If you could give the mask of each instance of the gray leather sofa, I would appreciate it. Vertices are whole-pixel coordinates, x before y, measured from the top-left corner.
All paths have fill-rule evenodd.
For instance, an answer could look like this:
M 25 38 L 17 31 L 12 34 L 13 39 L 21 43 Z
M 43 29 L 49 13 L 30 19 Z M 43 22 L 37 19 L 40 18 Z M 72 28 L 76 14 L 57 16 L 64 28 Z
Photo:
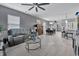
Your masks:
M 8 31 L 8 42 L 9 46 L 14 46 L 20 44 L 24 42 L 26 38 L 25 39 L 26 34 L 24 29 L 11 29 L 9 30 Z

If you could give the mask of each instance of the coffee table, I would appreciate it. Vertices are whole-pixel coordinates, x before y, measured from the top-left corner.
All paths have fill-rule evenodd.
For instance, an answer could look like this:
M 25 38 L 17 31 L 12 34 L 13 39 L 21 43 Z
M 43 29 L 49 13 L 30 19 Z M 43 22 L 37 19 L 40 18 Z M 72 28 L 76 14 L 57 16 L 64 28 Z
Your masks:
M 30 37 L 29 40 L 25 40 L 26 45 L 25 46 L 25 47 L 28 51 L 29 53 L 29 50 L 35 50 L 39 48 L 41 48 L 41 39 L 38 37 L 36 37 L 36 40 L 32 40 Z M 36 47 L 38 48 L 34 48 L 32 49 L 28 47 L 32 44 L 38 44 L 40 45 Z

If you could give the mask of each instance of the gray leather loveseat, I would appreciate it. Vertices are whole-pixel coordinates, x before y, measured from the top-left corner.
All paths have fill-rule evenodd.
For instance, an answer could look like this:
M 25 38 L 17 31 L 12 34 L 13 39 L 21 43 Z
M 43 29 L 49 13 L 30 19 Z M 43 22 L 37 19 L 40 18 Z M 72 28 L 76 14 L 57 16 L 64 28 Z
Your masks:
M 23 43 L 25 40 L 25 35 L 26 37 L 25 30 L 23 29 L 11 29 L 9 30 L 8 31 L 8 42 L 9 46 L 12 46 Z

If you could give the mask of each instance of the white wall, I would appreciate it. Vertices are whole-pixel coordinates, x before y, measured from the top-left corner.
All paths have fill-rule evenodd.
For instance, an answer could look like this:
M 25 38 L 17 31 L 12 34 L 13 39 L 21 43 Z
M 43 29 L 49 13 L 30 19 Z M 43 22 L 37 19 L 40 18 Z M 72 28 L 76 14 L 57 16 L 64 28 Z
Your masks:
M 43 21 L 43 33 L 46 34 L 46 23 L 47 22 Z

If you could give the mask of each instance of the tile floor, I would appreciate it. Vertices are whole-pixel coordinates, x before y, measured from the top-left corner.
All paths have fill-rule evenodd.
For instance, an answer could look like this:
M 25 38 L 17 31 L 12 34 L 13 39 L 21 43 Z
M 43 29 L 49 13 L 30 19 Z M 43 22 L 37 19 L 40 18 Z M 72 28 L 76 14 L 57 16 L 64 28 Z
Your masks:
M 51 35 L 42 35 L 40 36 L 41 40 L 41 44 L 42 46 L 40 50 L 40 48 L 36 50 L 31 50 L 28 54 L 28 52 L 25 48 L 25 43 L 23 43 L 19 45 L 13 47 L 7 48 L 7 55 L 10 56 L 74 56 L 74 52 L 72 46 L 72 40 L 70 39 L 65 39 L 61 37 L 61 33 L 59 32 L 55 33 L 57 34 Z M 32 47 L 33 47 L 33 46 L 32 45 Z

